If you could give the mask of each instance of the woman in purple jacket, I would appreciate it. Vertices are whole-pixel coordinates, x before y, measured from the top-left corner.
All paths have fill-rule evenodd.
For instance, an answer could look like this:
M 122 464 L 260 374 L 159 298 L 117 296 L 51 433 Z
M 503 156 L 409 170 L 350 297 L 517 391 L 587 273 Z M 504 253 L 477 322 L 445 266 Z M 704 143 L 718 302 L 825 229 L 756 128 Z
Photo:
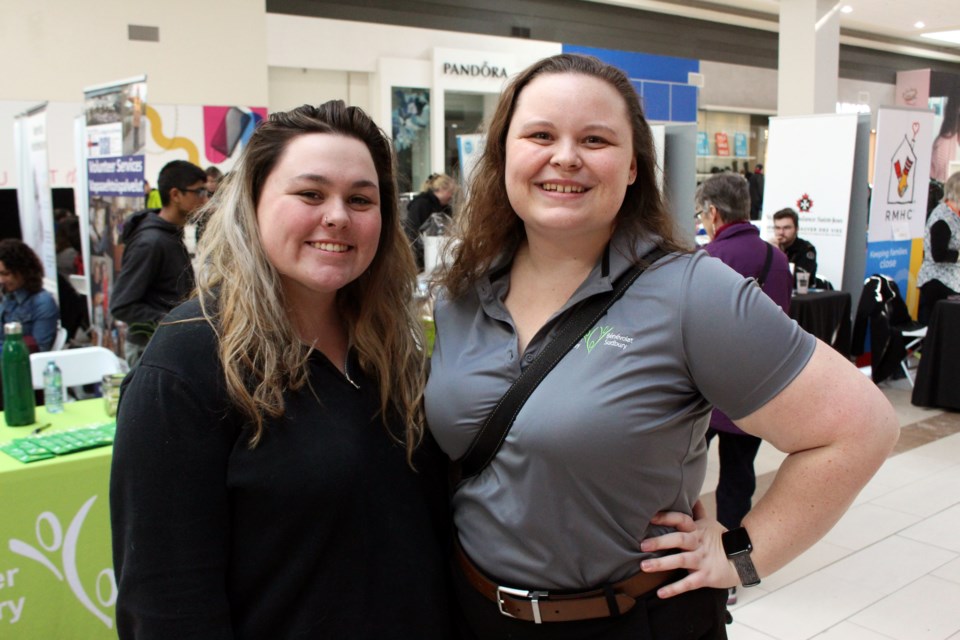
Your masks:
M 745 277 L 754 277 L 764 292 L 788 314 L 791 299 L 792 279 L 787 258 L 782 252 L 760 238 L 759 228 L 750 223 L 750 199 L 748 183 L 741 175 L 733 173 L 714 174 L 700 185 L 695 196 L 696 215 L 702 223 L 711 241 L 704 248 L 710 255 L 719 259 Z M 756 485 L 754 462 L 762 439 L 742 432 L 722 411 L 714 409 L 707 435 L 708 444 L 715 435 L 719 438 L 720 472 L 716 493 L 717 519 L 730 530 L 741 526 L 741 519 L 749 512 Z M 736 589 L 731 587 L 728 604 L 736 603 Z

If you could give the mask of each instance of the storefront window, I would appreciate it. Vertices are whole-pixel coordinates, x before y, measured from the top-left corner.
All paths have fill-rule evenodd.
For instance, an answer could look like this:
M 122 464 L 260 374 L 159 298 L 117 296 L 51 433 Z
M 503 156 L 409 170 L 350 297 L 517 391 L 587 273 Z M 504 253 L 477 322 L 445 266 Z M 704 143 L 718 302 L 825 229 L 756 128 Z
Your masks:
M 698 116 L 697 181 L 701 181 L 712 173 L 720 171 L 732 171 L 740 173 L 750 173 L 758 163 L 763 164 L 766 152 L 768 129 L 768 116 L 700 110 Z
M 394 87 L 392 94 L 392 135 L 398 163 L 397 170 L 398 186 L 400 193 L 418 191 L 421 185 L 431 172 L 430 145 L 430 89 Z
M 445 172 L 449 175 L 458 175 L 460 171 L 460 161 L 457 143 L 457 136 L 471 134 L 479 132 L 486 116 L 487 105 L 498 96 L 489 97 L 485 94 L 454 92 L 446 92 L 444 97 L 445 107 Z

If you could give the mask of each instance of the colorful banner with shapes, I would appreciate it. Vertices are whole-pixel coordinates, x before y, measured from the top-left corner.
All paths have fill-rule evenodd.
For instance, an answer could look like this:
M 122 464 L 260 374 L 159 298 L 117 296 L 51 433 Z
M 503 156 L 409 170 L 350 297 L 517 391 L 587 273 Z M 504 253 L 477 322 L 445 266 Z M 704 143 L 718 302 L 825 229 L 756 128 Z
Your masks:
M 164 165 L 173 160 L 185 160 L 203 168 L 214 165 L 225 173 L 231 170 L 255 127 L 266 118 L 267 110 L 262 107 L 246 107 L 186 106 L 150 104 L 146 110 L 145 139 L 146 179 L 154 185 L 160 170 Z
M 744 133 L 734 133 L 734 153 L 736 157 L 746 157 L 748 154 L 747 135 Z
M 207 160 L 211 163 L 219 165 L 227 159 L 233 157 L 238 148 L 242 148 L 249 139 L 256 127 L 266 118 L 267 112 L 266 108 L 258 107 L 238 107 L 204 106 L 203 111 L 205 152 Z
M 761 230 L 764 236 L 774 243 L 773 214 L 781 209 L 790 208 L 797 212 L 799 219 L 798 236 L 812 243 L 817 248 L 818 266 L 817 275 L 839 288 L 842 284 L 851 195 L 857 124 L 857 114 L 820 115 L 771 118 L 770 124 Z M 798 149 L 810 150 L 797 154 Z
M 902 241 L 923 236 L 926 218 L 930 165 L 930 156 L 934 135 L 932 113 L 920 110 L 882 107 L 878 112 L 874 163 L 873 190 L 870 209 L 868 232 L 868 242 Z
M 57 269 L 52 198 L 48 165 L 48 141 L 46 103 L 18 116 L 16 123 L 16 145 L 18 149 L 18 164 L 19 186 L 17 193 L 22 240 L 40 257 L 44 272 L 44 288 L 57 297 Z

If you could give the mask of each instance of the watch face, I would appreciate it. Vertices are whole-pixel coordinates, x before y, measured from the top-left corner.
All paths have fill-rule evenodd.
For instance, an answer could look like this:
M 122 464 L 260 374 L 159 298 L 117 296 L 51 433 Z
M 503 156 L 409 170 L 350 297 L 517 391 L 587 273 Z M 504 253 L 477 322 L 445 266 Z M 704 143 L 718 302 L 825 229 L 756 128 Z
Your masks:
M 722 541 L 725 552 L 727 556 L 752 551 L 752 544 L 745 528 L 741 527 L 725 532 L 722 536 Z

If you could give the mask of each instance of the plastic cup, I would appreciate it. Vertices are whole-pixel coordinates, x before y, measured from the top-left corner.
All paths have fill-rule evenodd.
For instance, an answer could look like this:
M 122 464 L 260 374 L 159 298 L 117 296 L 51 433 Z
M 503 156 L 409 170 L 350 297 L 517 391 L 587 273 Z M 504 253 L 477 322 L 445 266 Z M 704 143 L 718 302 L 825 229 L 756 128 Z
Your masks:
M 797 288 L 797 293 L 802 295 L 803 294 L 807 294 L 809 289 L 809 273 L 798 269 L 796 274 Z

